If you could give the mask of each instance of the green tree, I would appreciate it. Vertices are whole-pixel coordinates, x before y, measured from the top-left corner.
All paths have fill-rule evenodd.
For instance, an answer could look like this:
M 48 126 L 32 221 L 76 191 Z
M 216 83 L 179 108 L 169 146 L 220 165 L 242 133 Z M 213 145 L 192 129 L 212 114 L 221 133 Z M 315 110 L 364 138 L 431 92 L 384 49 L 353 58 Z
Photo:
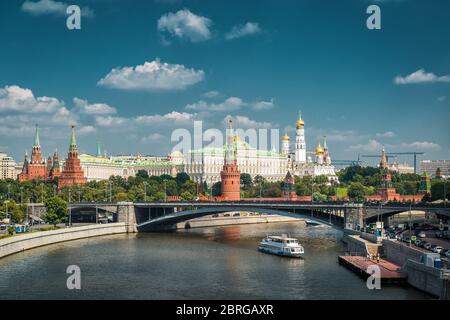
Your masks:
M 348 191 L 348 195 L 350 198 L 351 199 L 357 202 L 362 202 L 365 200 L 365 196 L 366 196 L 368 192 L 367 190 L 361 183 L 357 182 L 351 182 Z
M 137 177 L 141 178 L 145 180 L 149 178 L 149 174 L 148 174 L 147 170 L 140 169 L 142 170 L 138 170 L 137 174 L 136 172 L 136 177 Z
M 18 204 L 13 200 L 5 200 L 0 207 L 0 214 L 1 218 L 7 218 L 6 213 L 8 213 L 8 216 L 11 220 L 11 222 L 16 223 L 22 223 L 25 217 L 25 215 L 26 207 Z
M 221 194 L 221 182 L 217 182 L 213 184 L 212 189 L 212 196 L 220 196 Z
M 242 173 L 240 177 L 240 182 L 243 188 L 243 189 L 247 190 L 251 188 L 253 185 L 253 183 L 251 175 L 247 173 Z
M 67 202 L 57 196 L 48 198 L 43 202 L 46 208 L 46 212 L 43 217 L 44 221 L 55 226 L 60 223 L 64 223 L 67 222 L 68 213 L 67 210 Z
M 190 192 L 186 191 L 184 192 L 182 192 L 181 195 L 180 195 L 183 200 L 189 201 L 193 201 L 195 198 Z
M 180 186 L 190 180 L 190 178 L 188 174 L 184 172 L 180 172 L 179 174 L 178 172 L 175 179 L 178 185 Z

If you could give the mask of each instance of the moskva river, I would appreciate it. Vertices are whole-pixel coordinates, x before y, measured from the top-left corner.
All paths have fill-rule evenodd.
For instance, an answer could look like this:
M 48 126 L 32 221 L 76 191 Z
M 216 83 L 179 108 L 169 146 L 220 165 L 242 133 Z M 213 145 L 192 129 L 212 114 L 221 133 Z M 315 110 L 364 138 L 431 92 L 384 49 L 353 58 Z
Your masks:
M 327 227 L 305 227 L 300 223 L 278 223 L 274 224 L 245 225 L 184 230 L 171 233 L 154 233 L 108 236 L 68 242 L 39 248 L 0 259 L 0 299 L 199 299 L 431 299 L 428 295 L 409 287 L 382 286 L 381 290 L 369 290 L 362 279 L 338 264 L 338 256 L 346 250 L 340 240 L 343 232 Z M 257 252 L 257 244 L 267 234 L 279 234 L 283 233 L 298 238 L 305 248 L 306 259 L 291 259 Z M 70 275 L 65 272 L 69 265 L 79 265 L 81 276 L 81 290 L 68 290 L 66 283 Z

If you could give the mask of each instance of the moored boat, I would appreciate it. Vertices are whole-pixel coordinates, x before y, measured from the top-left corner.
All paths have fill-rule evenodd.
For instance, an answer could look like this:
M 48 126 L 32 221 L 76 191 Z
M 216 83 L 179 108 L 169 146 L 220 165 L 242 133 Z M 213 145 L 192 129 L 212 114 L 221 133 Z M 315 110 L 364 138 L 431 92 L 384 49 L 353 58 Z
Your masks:
M 258 247 L 258 251 L 271 254 L 282 256 L 300 258 L 304 257 L 304 248 L 300 244 L 297 239 L 288 237 L 285 235 L 280 236 L 266 236 L 260 243 Z

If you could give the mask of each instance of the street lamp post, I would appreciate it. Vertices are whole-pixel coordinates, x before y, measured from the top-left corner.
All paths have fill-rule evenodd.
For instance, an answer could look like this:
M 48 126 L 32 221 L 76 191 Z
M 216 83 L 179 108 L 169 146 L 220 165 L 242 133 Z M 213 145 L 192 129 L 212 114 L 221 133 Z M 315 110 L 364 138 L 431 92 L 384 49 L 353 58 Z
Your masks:
M 9 200 L 7 200 L 3 203 L 5 203 L 6 211 L 6 218 L 9 219 L 8 206 Z
M 71 190 L 69 187 L 69 199 L 68 203 L 69 215 L 69 226 L 70 228 L 72 224 L 71 213 L 71 209 L 70 205 L 71 197 Z
M 412 238 L 411 229 L 411 213 L 412 215 L 411 210 L 411 204 L 410 202 L 409 213 L 409 232 L 410 230 L 409 235 L 409 247 L 411 247 L 411 236 Z
M 313 206 L 314 200 L 314 177 L 311 177 L 311 203 Z M 313 217 L 313 209 L 311 206 L 311 217 Z
M 164 201 L 167 202 L 167 188 L 166 184 L 167 180 L 165 178 L 164 183 L 164 188 L 165 192 L 164 190 L 165 194 Z
M 41 182 L 41 203 L 44 203 L 44 189 L 43 188 L 44 186 Z
M 79 185 L 78 188 L 78 201 L 80 204 L 81 200 L 81 185 Z
M 446 193 L 447 177 L 445 177 L 444 180 L 444 207 L 446 207 L 447 198 Z
M 144 200 L 146 203 L 147 199 L 147 191 L 146 190 L 147 182 L 144 182 Z

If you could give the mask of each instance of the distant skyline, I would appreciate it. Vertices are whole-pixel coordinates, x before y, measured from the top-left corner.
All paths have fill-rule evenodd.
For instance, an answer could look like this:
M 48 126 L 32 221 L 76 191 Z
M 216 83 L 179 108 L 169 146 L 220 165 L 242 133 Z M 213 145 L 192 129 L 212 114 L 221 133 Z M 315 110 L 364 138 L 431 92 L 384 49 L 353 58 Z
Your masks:
M 426 153 L 421 159 L 450 159 L 450 44 L 448 40 L 450 3 L 444 0 L 433 1 L 411 0 L 276 1 L 272 0 L 215 1 L 187 0 L 123 1 L 116 0 L 70 1 L 82 8 L 82 30 L 68 30 L 66 26 L 65 1 L 43 0 L 14 0 L 0 2 L 0 33 L 2 44 L 0 52 L 0 150 L 8 153 L 19 163 L 26 149 L 30 153 L 36 123 L 41 129 L 40 140 L 45 157 L 57 148 L 63 156 L 67 152 L 71 125 L 77 125 L 79 152 L 95 154 L 98 141 L 109 154 L 167 154 L 177 142 L 170 142 L 171 132 L 178 127 L 193 131 L 193 121 L 202 120 L 204 128 L 225 129 L 225 119 L 232 116 L 238 128 L 276 128 L 290 135 L 293 148 L 298 111 L 302 110 L 305 126 L 307 150 L 312 151 L 320 139 L 326 135 L 332 159 L 356 159 L 359 154 L 379 154 L 383 145 L 388 152 L 421 151 Z M 366 29 L 366 7 L 376 3 L 382 11 L 382 30 Z M 396 161 L 412 163 L 412 157 L 399 157 Z

